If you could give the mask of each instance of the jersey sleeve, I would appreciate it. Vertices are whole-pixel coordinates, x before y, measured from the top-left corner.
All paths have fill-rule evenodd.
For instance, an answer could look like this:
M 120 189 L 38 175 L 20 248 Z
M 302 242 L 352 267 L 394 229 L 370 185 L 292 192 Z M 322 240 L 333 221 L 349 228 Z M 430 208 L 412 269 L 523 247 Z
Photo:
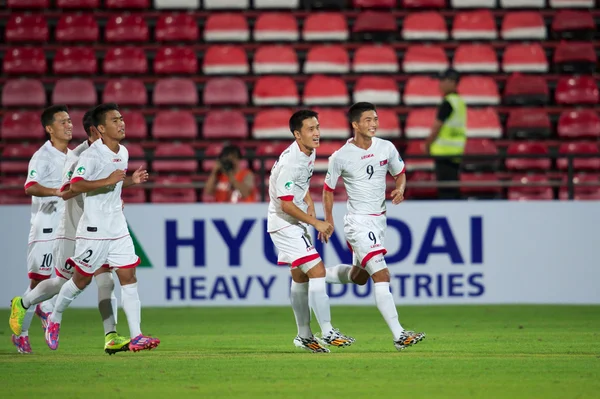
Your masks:
M 393 177 L 397 176 L 405 172 L 405 164 L 403 160 L 398 151 L 394 145 L 390 143 L 390 155 L 388 159 L 388 170 Z
M 34 185 L 44 181 L 50 173 L 50 163 L 45 159 L 34 156 L 30 161 L 28 167 L 28 173 L 26 181 L 24 187 L 26 189 Z
M 70 184 L 72 176 L 76 166 L 76 162 L 72 161 L 67 161 L 67 162 L 63 170 L 63 172 L 60 191 L 65 191 L 65 190 Z
M 73 171 L 71 179 L 70 184 L 83 180 L 93 180 L 93 176 L 95 175 L 96 163 L 93 157 L 83 154 L 79 159 Z
M 284 201 L 293 201 L 294 198 L 293 191 L 295 183 L 295 171 L 292 165 L 283 165 L 278 176 L 276 183 L 276 197 Z
M 325 180 L 324 185 L 324 190 L 331 192 L 334 192 L 338 180 L 341 174 L 341 167 L 337 158 L 334 153 L 334 155 L 330 156 L 328 165 L 328 169 Z

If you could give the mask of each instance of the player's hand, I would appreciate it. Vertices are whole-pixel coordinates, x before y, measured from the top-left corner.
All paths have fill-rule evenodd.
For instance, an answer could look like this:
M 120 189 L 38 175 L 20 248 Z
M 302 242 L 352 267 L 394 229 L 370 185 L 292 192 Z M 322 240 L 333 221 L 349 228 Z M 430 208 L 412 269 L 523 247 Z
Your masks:
M 107 179 L 107 185 L 113 185 L 118 183 L 119 182 L 124 181 L 126 174 L 124 170 L 116 170 L 110 174 Z
M 318 221 L 314 226 L 318 232 L 318 237 L 320 240 L 324 242 L 328 242 L 329 237 L 333 234 L 333 230 L 334 230 L 333 226 L 328 222 L 322 221 Z
M 329 220 L 326 220 L 326 222 L 330 224 L 332 227 L 332 233 L 327 236 L 324 234 L 319 232 L 317 237 L 321 242 L 326 243 L 327 243 L 329 238 L 335 229 L 333 219 Z
M 134 184 L 140 184 L 145 182 L 148 181 L 149 175 L 147 171 L 141 166 L 133 173 L 132 178 L 132 180 Z
M 64 198 L 63 197 L 67 190 L 63 191 L 59 190 L 61 189 L 56 189 L 55 193 L 55 197 L 56 196 L 60 198 Z
M 391 195 L 393 204 L 396 205 L 400 203 L 404 200 L 404 190 L 400 189 L 396 189 L 392 191 Z

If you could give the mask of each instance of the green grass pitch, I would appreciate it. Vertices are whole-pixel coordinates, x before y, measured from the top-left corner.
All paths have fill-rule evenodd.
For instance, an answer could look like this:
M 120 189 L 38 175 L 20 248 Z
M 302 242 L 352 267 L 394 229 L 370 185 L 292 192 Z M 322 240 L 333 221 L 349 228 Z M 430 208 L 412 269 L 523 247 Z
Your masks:
M 65 313 L 59 349 L 53 353 L 45 346 L 39 321 L 35 319 L 30 332 L 33 355 L 18 355 L 11 343 L 7 309 L 0 311 L 0 395 L 4 398 L 188 398 L 370 398 L 512 398 L 600 398 L 600 306 L 423 306 L 399 307 L 400 318 L 405 327 L 427 332 L 427 338 L 423 342 L 400 353 L 394 349 L 388 329 L 375 307 L 336 307 L 332 308 L 333 324 L 358 340 L 351 348 L 333 349 L 331 354 L 313 354 L 297 350 L 292 345 L 295 329 L 291 308 L 203 308 L 143 309 L 142 324 L 145 332 L 159 337 L 162 342 L 159 349 L 137 353 L 119 353 L 110 357 L 103 353 L 103 332 L 100 317 L 96 310 L 70 309 Z M 122 311 L 119 315 L 121 333 L 127 334 L 126 320 Z

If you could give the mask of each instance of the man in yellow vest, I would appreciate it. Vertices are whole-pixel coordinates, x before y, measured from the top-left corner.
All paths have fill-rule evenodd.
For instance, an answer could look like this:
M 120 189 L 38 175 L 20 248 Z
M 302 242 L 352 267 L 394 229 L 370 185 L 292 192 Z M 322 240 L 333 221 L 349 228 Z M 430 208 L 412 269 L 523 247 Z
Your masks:
M 459 181 L 459 175 L 461 158 L 464 152 L 466 137 L 467 108 L 464 101 L 456 92 L 459 79 L 459 73 L 450 68 L 440 76 L 440 89 L 444 96 L 443 102 L 438 108 L 437 115 L 429 136 L 426 141 L 426 147 L 435 160 L 435 169 L 437 182 Z M 439 199 L 461 199 L 459 187 L 452 188 L 438 188 L 438 195 Z

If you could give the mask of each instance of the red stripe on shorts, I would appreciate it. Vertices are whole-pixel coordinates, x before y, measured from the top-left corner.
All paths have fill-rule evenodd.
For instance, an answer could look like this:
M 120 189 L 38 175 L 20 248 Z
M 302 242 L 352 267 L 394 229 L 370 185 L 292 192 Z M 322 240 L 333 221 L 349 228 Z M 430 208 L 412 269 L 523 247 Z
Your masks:
M 320 257 L 321 256 L 317 253 L 318 254 L 313 254 L 302 257 L 297 259 L 292 262 L 292 267 L 296 267 L 316 259 L 319 259 Z
M 385 249 L 381 249 L 374 251 L 367 254 L 363 259 L 361 263 L 361 265 L 363 268 L 365 267 L 367 262 L 375 256 L 379 254 L 383 254 L 383 255 L 387 254 L 387 250 Z
M 50 275 L 43 275 L 36 273 L 29 272 L 28 275 L 29 279 L 36 280 L 40 281 L 49 279 L 52 276 Z
M 138 257 L 137 261 L 132 264 L 128 265 L 120 266 L 113 266 L 114 268 L 123 269 L 132 268 L 136 267 L 141 263 L 141 259 Z
M 58 269 L 55 269 L 55 272 L 57 276 L 66 280 L 68 280 L 70 279 L 66 277 L 60 273 Z

